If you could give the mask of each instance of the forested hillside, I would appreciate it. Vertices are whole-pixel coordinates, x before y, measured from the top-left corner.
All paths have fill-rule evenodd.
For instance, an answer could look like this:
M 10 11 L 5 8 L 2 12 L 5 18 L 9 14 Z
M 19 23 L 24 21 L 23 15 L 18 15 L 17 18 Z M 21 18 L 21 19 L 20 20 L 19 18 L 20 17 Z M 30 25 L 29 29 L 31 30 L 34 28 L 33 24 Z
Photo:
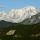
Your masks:
M 5 25 L 6 27 L 2 28 L 3 30 L 1 31 L 3 33 L 0 35 L 0 39 L 2 39 L 2 40 L 40 40 L 40 23 L 37 24 L 33 24 L 33 25 L 23 25 L 23 24 L 11 24 L 12 25 L 6 26 L 7 24 L 10 24 L 10 23 L 5 22 Z M 16 31 L 14 35 L 10 35 L 10 36 L 6 35 L 3 32 L 5 32 L 6 33 L 7 31 L 12 29 L 12 30 L 16 30 Z M 1 23 L 4 23 L 4 21 L 2 21 Z M 14 36 L 17 35 L 17 37 Z M 2 25 L 1 27 L 3 27 Z M 7 23 L 7 24 L 6 23 Z M 7 27 L 7 28 L 6 28 Z M 5 29 L 4 28 L 5 28 Z M 39 34 L 39 35 L 38 34 Z

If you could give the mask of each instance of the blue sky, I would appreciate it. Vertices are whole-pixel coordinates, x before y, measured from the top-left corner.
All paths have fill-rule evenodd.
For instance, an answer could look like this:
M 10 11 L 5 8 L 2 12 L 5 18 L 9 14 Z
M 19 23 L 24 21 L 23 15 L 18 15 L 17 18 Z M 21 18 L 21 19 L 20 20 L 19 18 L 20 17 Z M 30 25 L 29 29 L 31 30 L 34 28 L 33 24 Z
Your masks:
M 8 9 L 7 10 L 9 9 L 16 8 L 21 8 L 32 5 L 33 6 L 39 7 L 40 9 L 40 0 L 0 0 L 0 6 L 3 5 L 2 8 L 4 5 L 4 9 Z

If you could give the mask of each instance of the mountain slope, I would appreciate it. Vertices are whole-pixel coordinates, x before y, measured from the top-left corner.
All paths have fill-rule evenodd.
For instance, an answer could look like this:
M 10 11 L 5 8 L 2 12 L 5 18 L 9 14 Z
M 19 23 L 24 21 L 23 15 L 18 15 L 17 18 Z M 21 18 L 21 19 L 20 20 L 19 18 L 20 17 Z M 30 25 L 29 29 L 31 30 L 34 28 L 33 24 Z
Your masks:
M 40 13 L 39 13 L 35 15 L 30 18 L 26 19 L 23 21 L 19 23 L 15 23 L 4 21 L 5 20 L 0 21 L 0 28 L 8 28 L 10 26 L 15 26 L 19 24 L 26 25 L 28 25 L 40 23 Z
M 31 16 L 31 18 L 26 19 L 22 22 L 20 23 L 27 25 L 31 24 L 29 25 L 34 24 L 40 23 L 40 13 L 39 13 L 33 16 Z

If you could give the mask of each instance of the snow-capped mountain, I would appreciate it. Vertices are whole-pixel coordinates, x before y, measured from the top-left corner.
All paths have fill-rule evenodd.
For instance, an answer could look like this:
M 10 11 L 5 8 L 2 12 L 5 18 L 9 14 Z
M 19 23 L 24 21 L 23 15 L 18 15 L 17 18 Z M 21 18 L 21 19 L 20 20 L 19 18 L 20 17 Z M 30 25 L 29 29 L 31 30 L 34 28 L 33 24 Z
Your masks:
M 0 12 L 0 21 L 3 20 L 9 22 L 15 23 L 19 23 L 25 20 L 26 19 L 30 19 L 31 21 L 31 17 L 34 15 L 38 14 L 40 12 L 36 7 L 30 6 L 29 7 L 25 7 L 20 9 L 11 9 L 8 13 L 2 12 Z
M 0 31 L 2 35 L 5 35 L 6 33 L 8 33 L 8 32 L 11 33 L 9 32 L 12 28 L 13 30 L 16 29 L 16 30 L 20 30 L 20 29 L 24 30 L 23 28 L 25 27 L 25 29 L 28 29 L 31 28 L 32 29 L 31 27 L 33 26 L 28 24 L 36 24 L 37 27 L 37 23 L 40 23 L 40 10 L 34 7 L 31 6 L 20 9 L 13 9 L 9 11 L 8 13 L 5 13 L 4 11 L 3 12 L 0 12 Z M 26 33 L 26 31 L 24 32 L 23 30 L 22 32 Z M 39 24 L 40 25 L 40 24 Z M 23 27 L 22 27 L 23 26 Z M 17 29 L 16 28 L 17 28 Z M 28 34 L 28 33 L 27 34 Z

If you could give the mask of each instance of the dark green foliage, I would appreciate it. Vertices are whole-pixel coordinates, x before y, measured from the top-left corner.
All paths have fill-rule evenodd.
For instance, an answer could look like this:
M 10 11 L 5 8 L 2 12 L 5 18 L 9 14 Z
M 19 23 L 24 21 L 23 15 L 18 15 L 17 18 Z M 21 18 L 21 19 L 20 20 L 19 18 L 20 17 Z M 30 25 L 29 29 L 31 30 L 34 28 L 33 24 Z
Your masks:
M 34 25 L 23 25 L 23 24 L 14 24 L 14 25 L 10 26 L 4 30 L 7 30 L 7 31 L 11 29 L 15 29 L 16 31 L 15 35 L 7 36 L 6 35 L 0 37 L 0 39 L 2 39 L 2 40 L 40 40 L 40 36 L 36 37 L 35 36 L 34 37 L 32 37 L 32 34 L 37 34 L 40 33 L 40 24 L 34 24 Z M 14 37 L 15 35 L 21 35 L 21 37 L 17 37 L 18 38 Z M 9 29 L 7 30 L 7 29 Z

